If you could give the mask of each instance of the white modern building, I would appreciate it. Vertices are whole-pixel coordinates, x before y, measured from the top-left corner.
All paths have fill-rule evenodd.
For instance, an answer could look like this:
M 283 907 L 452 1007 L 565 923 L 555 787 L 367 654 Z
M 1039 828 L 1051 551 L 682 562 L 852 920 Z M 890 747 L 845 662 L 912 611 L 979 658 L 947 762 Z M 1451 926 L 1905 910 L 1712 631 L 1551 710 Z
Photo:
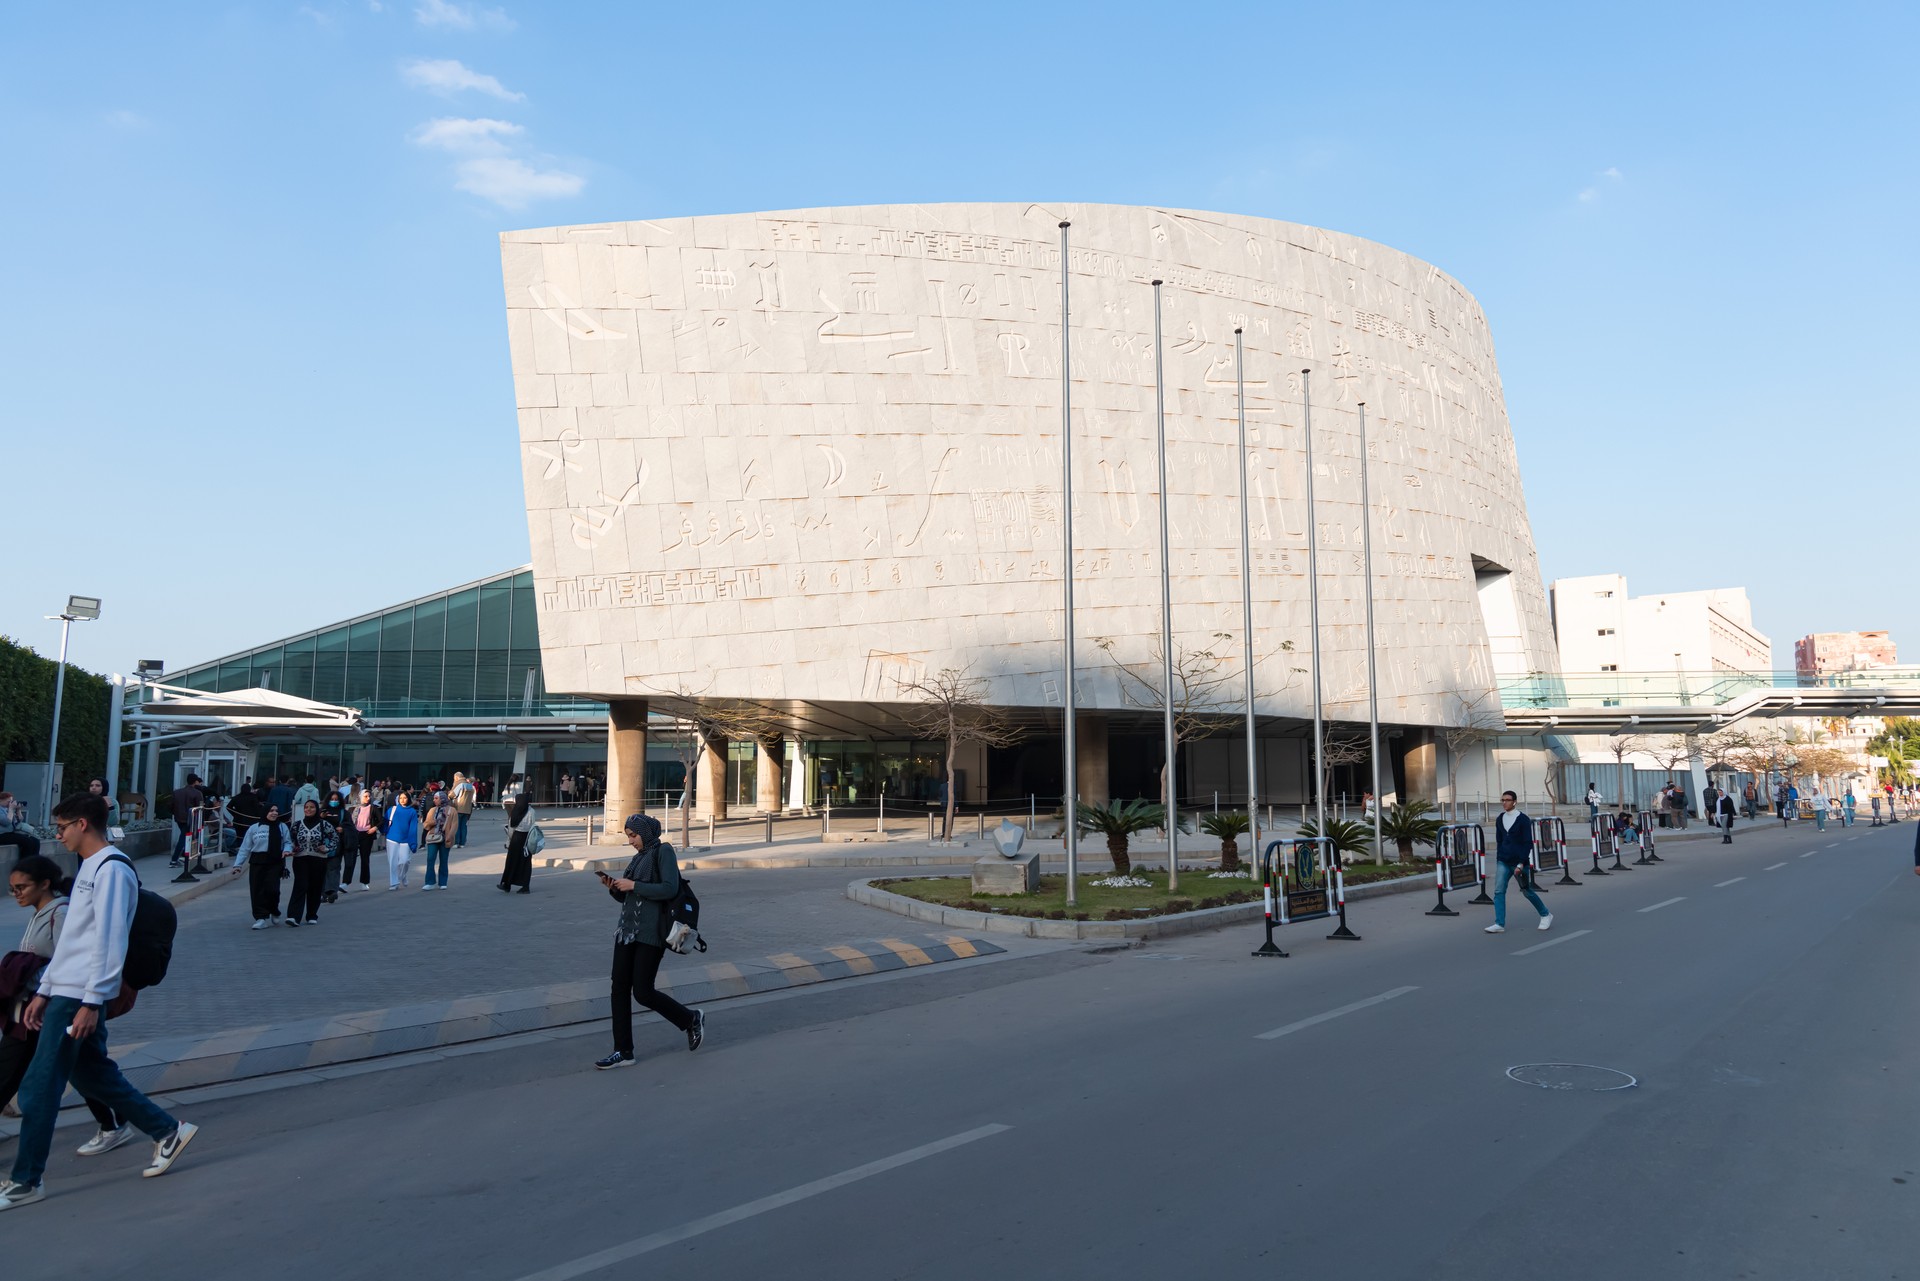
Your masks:
M 1576 698 L 1614 691 L 1638 701 L 1655 692 L 1668 694 L 1671 702 L 1711 698 L 1719 702 L 1735 690 L 1773 682 L 1772 642 L 1753 625 L 1751 604 L 1743 587 L 1630 596 L 1626 578 L 1615 573 L 1554 580 L 1549 589 L 1556 643 L 1569 695 Z
M 1439 731 L 1468 722 L 1498 730 L 1501 682 L 1559 670 L 1488 323 L 1472 295 L 1438 268 L 1359 237 L 1262 219 L 1168 209 L 1034 203 L 823 208 L 536 229 L 502 235 L 504 278 L 545 686 L 609 705 L 609 811 L 636 804 L 649 713 L 737 699 L 779 716 L 786 742 L 711 743 L 701 763 L 703 807 L 724 804 L 724 763 L 751 764 L 761 804 L 832 789 L 862 771 L 868 791 L 925 786 L 902 683 L 951 667 L 985 679 L 990 701 L 1028 724 L 1029 742 L 970 761 L 969 793 L 1059 795 L 1062 682 L 1062 268 L 1070 285 L 1074 564 L 1082 796 L 1146 795 L 1159 766 L 1158 715 L 1130 694 L 1109 659 L 1155 674 L 1160 581 L 1155 391 L 1163 369 L 1176 651 L 1212 653 L 1236 673 L 1249 652 L 1240 623 L 1237 416 L 1244 373 L 1263 794 L 1289 802 L 1306 796 L 1309 520 L 1318 523 L 1324 689 L 1329 717 L 1351 728 L 1367 718 L 1359 469 L 1371 469 L 1381 717 L 1393 738 L 1394 790 L 1432 796 L 1441 777 Z M 1245 793 L 1231 736 L 1182 752 L 1181 794 Z M 1476 755 L 1511 785 L 1540 775 L 1539 738 Z M 1306 507 L 1309 396 L 1316 506 Z M 1157 351 L 1154 281 L 1164 281 Z

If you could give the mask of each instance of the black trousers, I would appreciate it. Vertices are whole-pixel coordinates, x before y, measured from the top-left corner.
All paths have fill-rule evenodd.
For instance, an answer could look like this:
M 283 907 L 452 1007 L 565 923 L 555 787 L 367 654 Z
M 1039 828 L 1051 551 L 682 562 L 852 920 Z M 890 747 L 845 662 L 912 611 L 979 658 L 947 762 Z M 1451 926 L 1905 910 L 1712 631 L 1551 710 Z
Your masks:
M 279 893 L 285 856 L 271 857 L 263 853 L 252 856 L 248 866 L 252 916 L 256 921 L 280 916 Z
M 530 888 L 531 866 L 531 857 L 526 851 L 528 833 L 515 832 L 510 835 L 500 885 L 509 888 Z
M 370 884 L 371 851 L 376 838 L 374 833 L 364 833 L 351 826 L 342 829 L 340 843 L 342 862 L 340 883 L 344 886 L 353 880 L 356 857 L 359 861 L 361 885 Z
M 615 1049 L 625 1054 L 633 1054 L 632 1003 L 636 1002 L 666 1019 L 683 1032 L 692 1024 L 693 1016 L 690 1010 L 670 996 L 657 990 L 654 984 L 665 951 L 663 947 L 637 943 L 615 943 L 611 977 L 611 1022 Z
M 10 1036 L 0 1036 L 0 1107 L 14 1098 L 30 1064 L 37 1046 L 39 1033 L 27 1032 L 24 1040 Z M 83 1096 L 83 1100 L 100 1128 L 104 1130 L 118 1129 L 123 1122 L 111 1109 Z
M 317 920 L 318 908 L 325 890 L 328 859 L 324 857 L 298 856 L 291 860 L 293 875 L 287 907 L 287 919 L 302 921 Z

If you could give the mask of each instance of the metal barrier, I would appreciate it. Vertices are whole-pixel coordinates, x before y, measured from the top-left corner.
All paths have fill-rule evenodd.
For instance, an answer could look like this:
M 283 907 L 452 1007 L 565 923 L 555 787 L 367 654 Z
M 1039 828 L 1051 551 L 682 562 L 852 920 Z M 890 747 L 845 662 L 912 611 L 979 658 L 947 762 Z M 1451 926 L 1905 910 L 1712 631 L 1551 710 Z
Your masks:
M 1601 868 L 1602 848 L 1614 855 L 1617 868 L 1619 864 L 1612 815 L 1603 813 L 1590 817 L 1590 835 L 1592 843 L 1592 864 L 1585 874 L 1590 877 L 1609 875 L 1608 870 Z
M 1460 890 L 1478 885 L 1483 896 L 1485 892 L 1484 860 L 1484 834 L 1479 825 L 1469 824 L 1443 825 L 1437 835 L 1435 844 L 1436 906 L 1425 914 L 1432 916 L 1458 916 L 1458 912 L 1446 906 L 1447 890 Z
M 1534 843 L 1531 858 L 1535 876 L 1535 890 L 1545 890 L 1538 883 L 1538 873 L 1558 870 L 1563 875 L 1553 884 L 1578 886 L 1582 883 L 1572 877 L 1567 852 L 1567 841 L 1564 821 L 1557 817 L 1533 818 Z
M 1285 957 L 1289 955 L 1274 942 L 1274 931 L 1277 926 L 1336 916 L 1340 923 L 1326 938 L 1357 941 L 1360 937 L 1347 926 L 1342 863 L 1330 837 L 1304 837 L 1269 842 L 1260 855 L 1263 886 L 1265 942 L 1251 954 L 1257 957 Z
M 1650 865 L 1665 861 L 1655 853 L 1656 840 L 1653 830 L 1653 814 L 1649 811 L 1643 810 L 1638 812 L 1637 817 L 1640 850 L 1639 855 L 1634 861 L 1635 865 Z

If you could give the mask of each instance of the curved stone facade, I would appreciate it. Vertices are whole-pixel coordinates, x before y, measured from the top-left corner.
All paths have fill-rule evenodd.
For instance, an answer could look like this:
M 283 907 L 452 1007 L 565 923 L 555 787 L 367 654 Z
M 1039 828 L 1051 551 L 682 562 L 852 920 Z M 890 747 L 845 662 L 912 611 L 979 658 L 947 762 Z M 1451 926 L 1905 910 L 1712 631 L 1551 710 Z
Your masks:
M 1152 288 L 1161 277 L 1176 627 L 1180 646 L 1239 656 L 1239 602 L 1233 329 L 1244 329 L 1258 643 L 1266 713 L 1305 716 L 1308 631 L 1302 370 L 1310 370 L 1321 549 L 1323 652 L 1329 716 L 1365 717 L 1357 404 L 1368 405 L 1383 721 L 1445 724 L 1500 675 L 1555 669 L 1551 635 L 1487 321 L 1473 297 L 1441 270 L 1382 245 L 1316 228 L 1234 215 L 1102 205 L 981 204 L 835 208 L 607 224 L 505 233 L 502 252 L 542 650 L 549 689 L 614 698 L 695 690 L 712 696 L 866 704 L 893 702 L 901 674 L 970 666 L 1008 707 L 1059 704 L 1061 562 L 1059 221 L 1069 219 L 1077 600 L 1083 706 L 1130 706 L 1095 640 L 1128 662 L 1150 663 L 1159 626 Z

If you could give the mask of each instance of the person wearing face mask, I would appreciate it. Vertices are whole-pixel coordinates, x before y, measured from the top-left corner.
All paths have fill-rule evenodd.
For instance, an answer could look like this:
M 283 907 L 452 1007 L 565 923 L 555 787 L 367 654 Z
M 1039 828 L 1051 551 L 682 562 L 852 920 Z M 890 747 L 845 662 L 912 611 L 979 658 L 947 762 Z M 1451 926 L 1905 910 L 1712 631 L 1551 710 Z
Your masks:
M 348 825 L 346 800 L 343 792 L 336 790 L 329 795 L 320 816 L 335 829 L 335 842 L 333 850 L 326 858 L 326 873 L 322 901 L 330 905 L 337 901 L 340 888 L 344 847 L 348 839 L 347 833 Z
M 290 927 L 318 923 L 318 908 L 323 898 L 327 864 L 337 849 L 337 829 L 322 816 L 317 801 L 309 800 L 303 803 L 301 816 L 292 824 L 292 884 L 287 907 L 287 922 Z
M 232 872 L 236 876 L 251 863 L 249 879 L 254 930 L 264 930 L 278 923 L 280 918 L 279 887 L 285 868 L 286 858 L 292 844 L 291 833 L 277 806 L 270 805 L 262 822 L 251 827 L 239 846 Z

